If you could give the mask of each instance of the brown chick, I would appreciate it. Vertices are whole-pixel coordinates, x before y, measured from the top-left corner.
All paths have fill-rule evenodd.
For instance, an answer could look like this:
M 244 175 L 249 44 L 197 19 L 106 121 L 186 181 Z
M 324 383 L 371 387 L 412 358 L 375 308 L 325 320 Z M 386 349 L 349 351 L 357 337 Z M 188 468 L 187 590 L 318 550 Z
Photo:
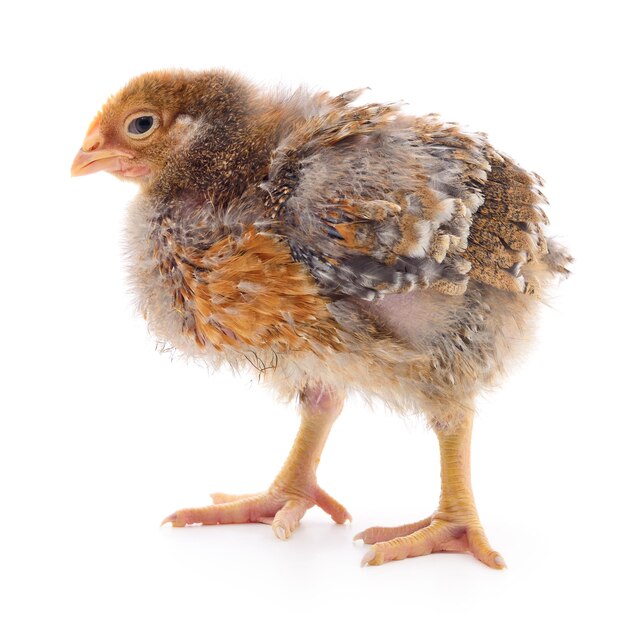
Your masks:
M 302 423 L 289 457 L 267 492 L 240 496 L 216 494 L 210 507 L 180 510 L 165 519 L 175 525 L 256 522 L 270 523 L 277 538 L 289 538 L 307 509 L 317 504 L 339 524 L 351 518 L 346 509 L 317 485 L 316 470 L 325 441 L 349 391 L 377 397 L 401 412 L 422 411 L 440 439 L 442 490 L 437 511 L 422 521 L 395 528 L 372 527 L 356 536 L 372 546 L 362 562 L 372 564 L 440 551 L 470 552 L 489 567 L 504 568 L 503 558 L 488 544 L 473 501 L 469 459 L 475 397 L 495 382 L 512 356 L 528 338 L 540 298 L 552 277 L 567 273 L 568 254 L 544 234 L 545 217 L 539 179 L 493 149 L 483 135 L 467 133 L 432 116 L 410 117 L 391 104 L 352 105 L 360 91 L 334 97 L 300 90 L 292 94 L 267 93 L 224 71 L 198 72 L 153 72 L 134 79 L 105 105 L 92 124 L 71 169 L 76 176 L 104 170 L 138 182 L 141 191 L 129 209 L 128 244 L 132 281 L 141 309 L 156 336 L 177 350 L 213 363 L 258 369 L 262 379 L 290 398 L 299 397 Z

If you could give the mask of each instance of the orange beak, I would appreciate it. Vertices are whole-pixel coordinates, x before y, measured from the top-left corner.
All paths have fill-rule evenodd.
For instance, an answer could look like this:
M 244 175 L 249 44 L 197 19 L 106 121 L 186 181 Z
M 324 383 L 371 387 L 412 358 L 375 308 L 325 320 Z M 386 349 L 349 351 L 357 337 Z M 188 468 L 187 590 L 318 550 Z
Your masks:
M 138 177 L 149 173 L 150 169 L 147 165 L 131 164 L 130 160 L 135 159 L 135 155 L 127 151 L 115 148 L 104 149 L 99 124 L 99 116 L 97 116 L 90 126 L 81 148 L 74 159 L 71 169 L 71 176 L 79 176 L 94 173 L 100 171 L 105 171 L 129 177 Z

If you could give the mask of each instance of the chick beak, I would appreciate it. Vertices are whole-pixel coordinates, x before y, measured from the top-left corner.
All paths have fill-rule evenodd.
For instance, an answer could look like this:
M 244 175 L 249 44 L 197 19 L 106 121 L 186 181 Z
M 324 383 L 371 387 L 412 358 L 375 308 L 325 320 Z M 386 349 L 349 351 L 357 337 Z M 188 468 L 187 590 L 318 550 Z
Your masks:
M 82 145 L 73 162 L 71 169 L 71 176 L 79 176 L 104 171 L 120 174 L 124 176 L 135 177 L 148 173 L 149 167 L 142 165 L 132 165 L 126 161 L 133 159 L 135 155 L 129 152 L 115 148 L 104 148 L 104 141 L 99 129 L 99 118 L 97 117 L 91 124 Z

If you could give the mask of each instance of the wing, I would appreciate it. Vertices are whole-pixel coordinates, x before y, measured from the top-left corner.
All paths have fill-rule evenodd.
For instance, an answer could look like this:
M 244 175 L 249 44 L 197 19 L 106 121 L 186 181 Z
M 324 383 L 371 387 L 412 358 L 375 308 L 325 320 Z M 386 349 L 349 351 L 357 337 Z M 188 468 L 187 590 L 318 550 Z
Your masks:
M 507 291 L 530 293 L 536 291 L 540 284 L 535 270 L 539 268 L 551 274 L 568 274 L 566 267 L 572 259 L 565 250 L 545 236 L 544 227 L 549 222 L 542 207 L 547 203 L 541 190 L 542 182 L 539 176 L 521 168 L 511 159 L 487 146 L 486 151 L 490 169 L 482 191 L 484 200 L 473 219 L 464 256 L 471 263 L 470 278 Z
M 409 291 L 414 288 L 432 288 L 450 294 L 463 294 L 470 278 L 512 291 L 526 291 L 526 283 L 521 272 L 523 264 L 548 252 L 540 227 L 546 220 L 536 179 L 490 148 L 484 136 L 463 133 L 457 126 L 439 121 L 435 116 L 419 118 L 402 115 L 396 105 L 349 106 L 359 92 L 351 92 L 332 99 L 322 95 L 315 114 L 294 128 L 274 154 L 267 182 L 263 186 L 268 192 L 268 206 L 277 229 L 287 240 L 296 260 L 305 264 L 323 291 L 332 295 L 353 295 L 370 301 L 385 294 Z

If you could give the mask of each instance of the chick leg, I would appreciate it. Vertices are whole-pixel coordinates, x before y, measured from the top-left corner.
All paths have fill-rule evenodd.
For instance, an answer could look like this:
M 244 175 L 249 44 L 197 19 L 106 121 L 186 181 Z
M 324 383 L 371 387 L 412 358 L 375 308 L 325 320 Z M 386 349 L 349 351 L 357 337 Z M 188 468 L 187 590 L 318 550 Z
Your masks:
M 362 559 L 362 564 L 377 565 L 390 561 L 442 551 L 469 552 L 488 566 L 498 569 L 505 567 L 503 558 L 490 547 L 479 519 L 472 493 L 470 474 L 470 448 L 472 428 L 472 414 L 469 414 L 460 425 L 450 431 L 437 431 L 440 448 L 441 462 L 441 494 L 438 509 L 433 515 L 417 523 L 391 528 L 376 527 L 370 528 L 356 535 L 354 539 L 361 539 L 367 544 L 374 544 Z
M 320 456 L 331 428 L 343 406 L 344 396 L 320 387 L 305 388 L 300 397 L 301 425 L 289 455 L 281 470 L 268 490 L 261 493 L 238 496 L 220 493 L 211 495 L 214 504 L 203 508 L 182 509 L 165 518 L 161 524 L 169 523 L 177 527 L 195 524 L 210 525 L 214 524 L 259 522 L 270 523 L 276 536 L 281 539 L 287 539 L 298 525 L 306 510 L 316 505 L 329 514 L 335 522 L 340 524 L 352 519 L 346 509 L 317 485 L 316 471 Z

